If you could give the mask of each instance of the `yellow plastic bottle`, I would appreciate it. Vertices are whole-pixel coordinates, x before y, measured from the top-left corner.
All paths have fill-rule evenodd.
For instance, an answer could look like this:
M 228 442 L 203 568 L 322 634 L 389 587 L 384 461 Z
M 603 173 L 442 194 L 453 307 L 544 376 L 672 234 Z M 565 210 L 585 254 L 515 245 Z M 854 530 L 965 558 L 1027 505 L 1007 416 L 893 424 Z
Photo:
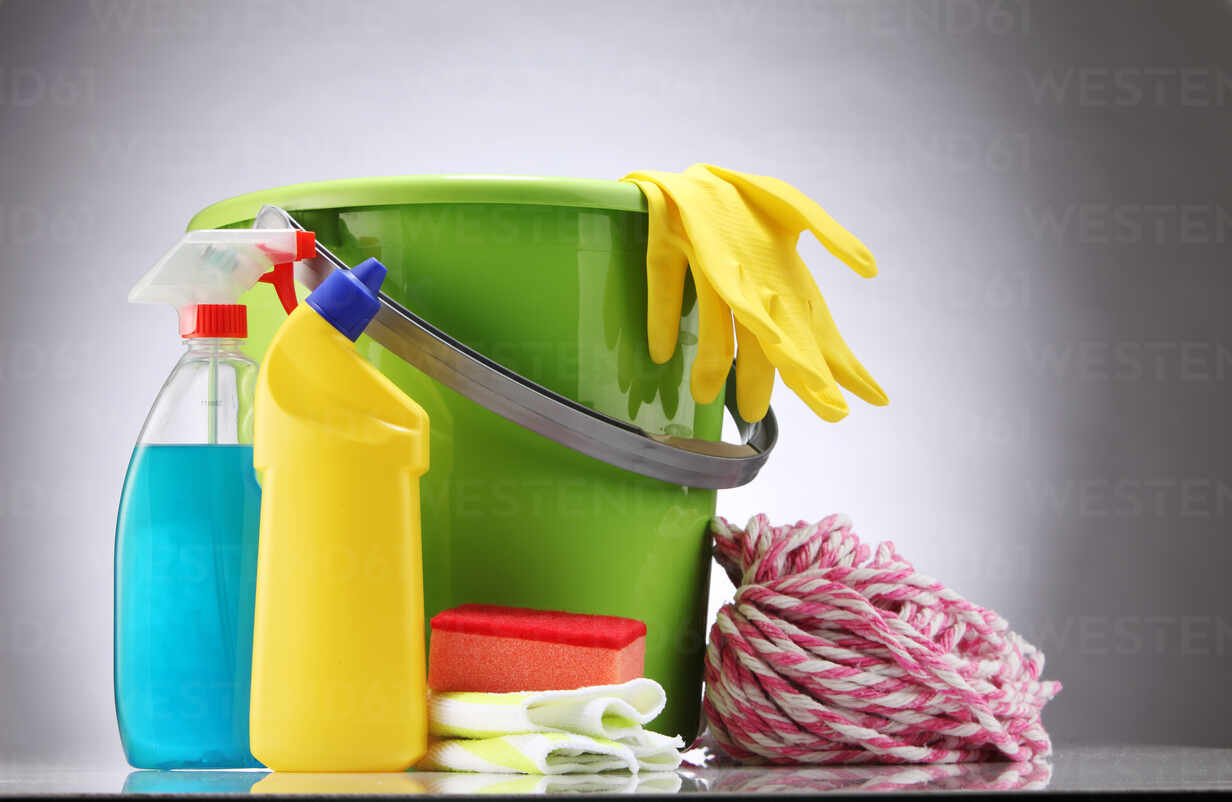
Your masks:
M 426 749 L 426 706 L 419 478 L 428 468 L 428 418 L 423 409 L 356 353 L 353 343 L 375 314 L 385 267 L 370 259 L 350 271 L 337 270 L 292 313 L 274 337 L 260 368 L 255 399 L 254 462 L 262 487 L 250 711 L 250 736 L 253 755 L 272 770 L 306 772 L 403 771 L 417 761 Z

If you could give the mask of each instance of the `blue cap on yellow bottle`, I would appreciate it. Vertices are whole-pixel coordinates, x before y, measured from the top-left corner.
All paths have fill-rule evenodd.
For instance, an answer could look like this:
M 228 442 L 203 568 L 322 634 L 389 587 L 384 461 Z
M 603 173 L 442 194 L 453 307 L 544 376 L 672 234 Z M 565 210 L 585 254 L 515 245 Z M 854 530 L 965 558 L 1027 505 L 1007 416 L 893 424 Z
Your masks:
M 354 342 L 379 310 L 378 292 L 388 271 L 376 258 L 369 258 L 350 270 L 335 270 L 307 297 L 306 302 L 341 333 Z

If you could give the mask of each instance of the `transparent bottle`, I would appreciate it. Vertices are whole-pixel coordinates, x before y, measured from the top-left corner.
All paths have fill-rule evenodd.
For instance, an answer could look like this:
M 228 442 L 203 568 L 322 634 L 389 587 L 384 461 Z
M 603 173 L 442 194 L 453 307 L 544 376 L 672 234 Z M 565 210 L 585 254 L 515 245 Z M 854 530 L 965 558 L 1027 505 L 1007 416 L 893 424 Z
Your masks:
M 191 309 L 195 319 L 184 339 L 186 350 L 159 392 L 134 447 L 122 493 L 116 530 L 114 646 L 115 698 L 121 738 L 128 761 L 138 768 L 234 768 L 259 766 L 248 746 L 249 697 L 260 494 L 252 462 L 252 401 L 258 366 L 240 351 L 246 331 L 245 307 L 238 305 L 201 305 Z

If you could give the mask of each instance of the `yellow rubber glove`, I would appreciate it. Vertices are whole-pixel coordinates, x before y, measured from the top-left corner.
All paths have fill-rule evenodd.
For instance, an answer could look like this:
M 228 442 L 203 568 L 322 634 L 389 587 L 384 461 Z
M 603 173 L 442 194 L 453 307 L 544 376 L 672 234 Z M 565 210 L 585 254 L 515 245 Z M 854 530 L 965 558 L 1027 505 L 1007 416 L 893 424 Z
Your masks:
M 887 405 L 888 397 L 846 345 L 812 276 L 796 250 L 800 233 L 809 229 L 825 248 L 865 278 L 877 275 L 874 259 L 865 247 L 807 196 L 780 180 L 697 163 L 682 173 L 637 170 L 622 179 L 639 185 L 649 205 L 648 272 L 648 340 L 652 359 L 662 364 L 675 353 L 686 270 L 691 269 L 699 306 L 699 344 L 690 379 L 691 393 L 699 404 L 714 401 L 725 382 L 735 355 L 737 400 L 740 415 L 748 421 L 760 421 L 768 409 L 776 367 L 787 384 L 823 419 L 837 422 L 849 412 L 838 383 L 873 405 Z M 740 353 L 735 353 L 733 322 Z

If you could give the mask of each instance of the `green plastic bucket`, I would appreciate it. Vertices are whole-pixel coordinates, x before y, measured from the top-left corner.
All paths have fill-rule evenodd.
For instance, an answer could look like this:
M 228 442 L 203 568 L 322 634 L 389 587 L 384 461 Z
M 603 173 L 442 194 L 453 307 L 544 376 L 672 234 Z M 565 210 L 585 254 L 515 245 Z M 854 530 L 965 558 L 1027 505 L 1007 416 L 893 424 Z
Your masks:
M 205 208 L 188 228 L 248 227 L 263 203 L 284 207 L 348 264 L 377 256 L 390 270 L 382 289 L 402 304 L 474 349 L 564 396 L 654 433 L 719 440 L 723 400 L 696 405 L 688 390 L 689 368 L 696 349 L 697 312 L 687 300 L 677 354 L 663 366 L 650 361 L 646 338 L 645 256 L 648 213 L 636 186 L 613 181 L 520 177 L 430 176 L 363 179 L 301 184 L 239 196 Z M 430 469 L 421 481 L 426 616 L 465 602 L 488 603 L 626 616 L 647 624 L 646 673 L 667 690 L 668 707 L 651 727 L 691 739 L 698 731 L 710 559 L 707 524 L 715 509 L 715 491 L 682 487 L 628 472 L 561 446 L 505 420 L 433 380 L 366 337 L 360 337 L 358 350 L 427 410 L 431 420 Z M 259 284 L 241 300 L 249 306 L 249 352 L 259 360 L 285 315 L 269 286 Z

